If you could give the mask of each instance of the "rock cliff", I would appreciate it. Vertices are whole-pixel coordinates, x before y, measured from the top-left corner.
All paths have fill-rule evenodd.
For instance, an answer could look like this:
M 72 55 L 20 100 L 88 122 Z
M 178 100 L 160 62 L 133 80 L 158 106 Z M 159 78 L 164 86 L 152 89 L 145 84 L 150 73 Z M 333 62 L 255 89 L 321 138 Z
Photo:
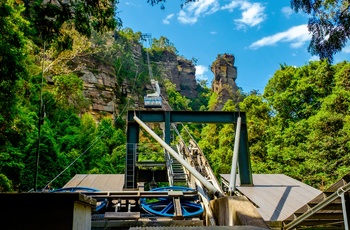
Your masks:
M 101 117 L 112 117 L 119 113 L 118 108 L 122 101 L 128 97 L 130 100 L 129 108 L 143 109 L 143 97 L 146 93 L 146 89 L 151 90 L 150 82 L 145 82 L 145 85 L 141 87 L 131 95 L 133 85 L 133 81 L 124 76 L 122 82 L 118 83 L 115 65 L 104 60 L 97 55 L 90 55 L 85 57 L 75 58 L 72 65 L 74 71 L 84 82 L 84 89 L 83 93 L 90 103 L 90 112 L 97 120 Z M 191 98 L 195 98 L 198 94 L 196 91 L 197 83 L 195 77 L 195 68 L 192 62 L 171 52 L 164 51 L 160 60 L 156 61 L 151 60 L 152 64 L 155 64 L 159 72 L 153 74 L 160 74 L 160 79 L 169 79 L 176 85 L 176 89 L 184 96 Z M 148 63 L 142 56 L 142 47 L 138 44 L 133 44 L 132 53 L 132 58 L 138 62 Z M 148 74 L 148 70 L 144 69 Z
M 186 59 L 171 52 L 164 51 L 162 55 L 162 60 L 156 63 L 160 71 L 161 79 L 170 79 L 170 81 L 176 85 L 176 90 L 181 93 L 181 95 L 185 96 L 189 98 L 193 98 L 197 97 L 198 93 L 196 90 L 197 84 L 195 76 L 195 68 L 194 64 L 190 61 Z
M 75 70 L 80 77 L 84 82 L 84 87 L 83 94 L 85 98 L 89 100 L 90 108 L 89 107 L 90 113 L 99 120 L 100 116 L 106 117 L 111 117 L 115 113 L 117 100 L 116 99 L 116 92 L 117 86 L 115 74 L 115 70 L 113 66 L 100 60 L 96 57 L 92 56 L 85 57 L 74 60 L 78 64 Z

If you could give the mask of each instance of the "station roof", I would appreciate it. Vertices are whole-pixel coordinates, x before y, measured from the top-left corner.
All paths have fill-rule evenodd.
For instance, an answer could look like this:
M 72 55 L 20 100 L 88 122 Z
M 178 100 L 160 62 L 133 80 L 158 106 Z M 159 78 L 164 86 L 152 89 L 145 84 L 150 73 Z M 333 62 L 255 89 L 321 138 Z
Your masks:
M 265 221 L 282 221 L 290 216 L 297 210 L 323 192 L 283 174 L 252 174 L 254 186 L 239 186 L 239 176 L 237 176 L 237 190 L 248 198 L 256 206 L 258 211 Z M 230 174 L 220 174 L 224 183 L 228 183 L 230 180 Z
M 123 190 L 124 182 L 124 174 L 77 174 L 62 188 L 75 187 L 85 187 L 94 188 L 103 191 L 121 191 Z

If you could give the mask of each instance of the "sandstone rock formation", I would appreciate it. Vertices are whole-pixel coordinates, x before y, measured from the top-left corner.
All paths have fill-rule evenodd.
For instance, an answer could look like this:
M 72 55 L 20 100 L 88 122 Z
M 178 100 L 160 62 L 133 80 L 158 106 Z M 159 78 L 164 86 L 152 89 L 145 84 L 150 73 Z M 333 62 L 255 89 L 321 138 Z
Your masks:
M 234 55 L 230 54 L 225 54 L 221 55 L 219 54 L 216 59 L 211 66 L 211 70 L 214 74 L 214 78 L 212 84 L 212 91 L 218 94 L 218 100 L 216 106 L 214 110 L 218 110 L 218 111 L 222 109 L 224 105 L 229 99 L 236 100 L 236 93 L 238 89 L 237 85 L 236 85 L 235 81 L 237 77 L 237 67 L 234 66 L 235 59 Z
M 83 93 L 84 97 L 88 99 L 90 103 L 90 112 L 97 120 L 101 116 L 107 116 L 112 117 L 115 111 L 116 107 L 116 99 L 115 95 L 116 85 L 116 80 L 114 67 L 98 60 L 92 57 L 85 57 L 85 58 L 77 60 L 76 61 L 84 64 L 79 64 L 76 71 L 80 77 L 84 82 L 84 88 Z
M 191 98 L 197 97 L 198 93 L 196 90 L 197 84 L 195 76 L 195 67 L 192 61 L 186 60 L 186 59 L 171 52 L 164 51 L 162 56 L 161 61 L 157 62 L 157 66 L 160 70 L 160 74 L 162 79 L 170 79 L 170 81 L 176 85 L 176 90 L 181 93 L 181 95 Z
M 91 114 L 98 120 L 102 117 L 112 117 L 119 113 L 118 106 L 121 102 L 127 98 L 131 101 L 128 108 L 143 109 L 143 97 L 146 93 L 146 90 L 152 90 L 149 81 L 143 88 L 144 94 L 140 95 L 134 92 L 132 96 L 133 81 L 131 81 L 125 77 L 122 83 L 117 83 L 116 71 L 115 67 L 112 63 L 108 63 L 93 55 L 86 56 L 74 59 L 71 67 L 74 71 L 84 82 L 84 87 L 83 94 L 89 101 L 90 107 L 89 109 Z M 184 96 L 191 98 L 195 98 L 198 94 L 196 91 L 197 83 L 195 77 L 195 68 L 192 62 L 171 52 L 164 51 L 161 57 L 161 59 L 156 62 L 150 61 L 156 64 L 159 73 L 153 73 L 153 75 L 159 74 L 161 79 L 169 79 L 176 85 L 176 89 Z M 132 57 L 137 62 L 142 62 L 143 58 L 140 44 L 133 44 Z M 139 92 L 143 89 L 141 88 L 137 90 Z

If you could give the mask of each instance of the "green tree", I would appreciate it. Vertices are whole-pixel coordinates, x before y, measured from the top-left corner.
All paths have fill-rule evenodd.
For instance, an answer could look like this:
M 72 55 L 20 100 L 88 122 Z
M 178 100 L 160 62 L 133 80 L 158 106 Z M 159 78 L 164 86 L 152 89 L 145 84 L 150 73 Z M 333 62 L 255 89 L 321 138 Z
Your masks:
M 120 20 L 115 17 L 118 1 L 116 0 L 104 0 L 88 1 L 84 0 L 72 1 L 55 1 L 33 0 L 23 0 L 26 8 L 25 15 L 27 19 L 31 21 L 33 39 L 40 43 L 43 41 L 47 41 L 49 43 L 59 37 L 62 39 L 60 45 L 63 50 L 71 47 L 72 43 L 72 37 L 68 34 L 62 34 L 62 26 L 66 23 L 73 25 L 76 30 L 81 34 L 90 37 L 93 29 L 99 32 L 103 32 L 113 30 Z
M 312 38 L 308 50 L 314 55 L 319 55 L 320 59 L 327 58 L 330 62 L 333 60 L 333 56 L 344 48 L 350 37 L 348 29 L 350 25 L 350 3 L 346 0 L 321 0 L 317 1 L 309 0 L 291 0 L 291 6 L 296 12 L 301 11 L 311 16 L 308 23 L 308 29 L 312 34 Z
M 281 67 L 268 82 L 263 95 L 269 102 L 270 106 L 272 107 L 278 118 L 288 123 L 289 120 L 295 120 L 295 121 L 310 117 L 312 115 L 320 108 L 322 98 L 326 96 L 330 93 L 332 85 L 332 79 L 333 71 L 330 65 L 325 61 L 321 62 L 310 62 L 308 65 L 298 68 L 290 66 L 285 66 L 281 65 Z
M 165 9 L 164 2 L 165 4 L 166 0 L 147 0 L 148 4 L 149 3 L 153 6 L 159 4 L 161 4 L 161 9 Z M 198 1 L 196 0 L 181 0 L 181 2 L 180 6 L 183 7 L 183 5 L 188 3 Z
M 180 93 L 176 91 L 176 85 L 169 81 L 171 80 L 166 79 L 164 83 L 164 85 L 166 89 L 168 97 L 168 101 L 173 110 L 189 110 L 190 108 L 189 106 L 190 100 L 182 96 L 181 95 Z
M 11 179 L 10 181 L 4 174 L 0 174 L 0 192 L 11 192 L 13 191 Z
M 23 6 L 15 4 L 14 0 L 0 1 L 0 74 L 1 72 L 0 81 L 0 149 L 5 146 L 6 141 L 16 141 L 11 137 L 14 130 L 12 128 L 15 117 L 18 112 L 17 104 L 18 102 L 18 98 L 16 94 L 18 89 L 17 81 L 22 78 L 27 78 L 26 64 L 27 54 L 26 48 L 27 40 L 24 35 L 24 33 L 29 23 L 21 17 L 21 13 L 25 10 Z
M 194 111 L 196 110 L 203 111 L 207 110 L 210 96 L 212 92 L 211 91 L 207 86 L 207 81 L 205 80 L 201 81 L 197 84 L 196 90 L 198 93 L 198 97 L 197 97 L 190 101 L 189 105 Z
M 271 124 L 270 121 L 270 108 L 266 102 L 261 95 L 253 93 L 247 96 L 240 104 L 240 109 L 246 113 L 247 119 L 248 136 L 249 144 L 249 149 L 252 159 L 253 164 L 253 171 L 258 171 L 259 166 L 258 165 L 266 160 L 267 149 L 266 148 L 266 143 L 269 139 L 268 133 L 268 129 Z
M 56 134 L 54 129 L 52 129 L 51 123 L 46 119 L 42 127 L 40 146 L 40 154 L 38 172 L 38 179 L 37 188 L 44 188 L 47 184 L 49 182 L 61 172 L 66 164 L 66 160 L 64 156 L 59 153 L 59 147 L 56 140 Z M 37 139 L 33 137 L 24 150 L 25 154 L 25 158 L 24 161 L 25 167 L 22 173 L 22 179 L 21 190 L 27 191 L 33 188 L 34 177 L 34 173 L 36 170 L 36 151 Z M 64 185 L 65 180 L 59 177 L 51 186 L 56 187 L 60 187 Z
M 163 36 L 162 36 L 158 39 L 154 38 L 152 42 L 152 44 L 151 49 L 155 51 L 166 51 L 171 52 L 176 54 L 178 51 L 177 52 L 176 48 L 173 43 L 171 43 L 169 39 Z
M 72 74 L 62 75 L 58 75 L 53 77 L 54 85 L 54 89 L 53 89 L 56 101 L 58 103 L 63 107 L 69 107 L 74 108 L 77 112 L 81 112 L 86 106 L 86 100 L 83 95 L 83 82 L 79 77 L 74 74 L 70 73 Z

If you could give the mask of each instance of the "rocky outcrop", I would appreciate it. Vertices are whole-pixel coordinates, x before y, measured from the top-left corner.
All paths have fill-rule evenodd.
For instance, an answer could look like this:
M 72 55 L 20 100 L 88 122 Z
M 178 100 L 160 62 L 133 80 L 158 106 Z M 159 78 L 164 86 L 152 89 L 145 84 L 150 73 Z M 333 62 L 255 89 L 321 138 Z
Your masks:
M 189 98 L 194 98 L 198 96 L 198 92 L 196 90 L 197 84 L 195 76 L 195 67 L 192 61 L 186 60 L 186 59 L 171 52 L 164 51 L 162 55 L 161 61 L 157 62 L 157 67 L 159 68 L 161 77 L 163 79 L 170 79 L 170 81 L 176 85 L 176 90 L 181 93 L 181 95 L 185 96 Z
M 184 96 L 188 97 L 189 98 L 194 98 L 198 96 L 198 92 L 196 91 L 197 83 L 195 76 L 195 72 L 196 70 L 194 65 L 192 62 L 181 57 L 178 57 L 177 62 L 178 60 L 178 67 L 177 65 L 178 73 L 179 73 L 177 79 L 173 79 L 176 85 L 181 87 L 180 88 L 180 93 Z
M 230 54 L 225 54 L 221 55 L 218 55 L 216 60 L 211 64 L 211 70 L 214 74 L 214 78 L 212 84 L 212 91 L 218 94 L 218 100 L 214 110 L 221 110 L 228 99 L 236 100 L 237 97 L 236 94 L 238 88 L 236 84 L 235 81 L 237 77 L 237 67 L 234 66 L 235 59 L 234 55 Z
M 116 90 L 117 86 L 115 74 L 115 70 L 113 66 L 107 63 L 102 62 L 93 56 L 89 56 L 83 58 L 75 59 L 74 62 L 79 63 L 75 70 L 76 72 L 84 82 L 84 86 L 83 93 L 84 97 L 89 100 L 90 109 L 89 109 L 91 114 L 98 120 L 100 116 L 107 117 L 111 117 L 115 113 L 116 107 Z
M 85 98 L 89 100 L 89 112 L 98 120 L 102 117 L 113 117 L 113 115 L 118 114 L 118 107 L 122 104 L 122 100 L 130 99 L 129 108 L 142 109 L 143 105 L 142 98 L 146 94 L 146 90 L 153 91 L 149 81 L 144 87 L 144 95 L 139 93 L 131 92 L 134 84 L 134 80 L 130 82 L 130 79 L 122 76 L 123 81 L 118 83 L 117 79 L 115 66 L 97 55 L 87 55 L 87 56 L 76 58 L 71 62 L 71 68 L 84 82 L 84 88 L 83 93 Z M 151 60 L 152 64 L 156 64 L 159 73 L 152 73 L 157 80 L 156 74 L 160 74 L 161 79 L 169 79 L 176 85 L 176 89 L 184 96 L 191 98 L 195 98 L 198 94 L 196 90 L 197 84 L 195 77 L 195 68 L 192 62 L 176 55 L 173 52 L 163 51 L 160 59 L 156 62 Z M 132 44 L 132 59 L 142 67 L 142 63 L 147 63 L 142 55 L 142 48 L 140 44 Z M 142 91 L 142 87 L 135 91 L 139 92 Z M 148 71 L 147 68 L 141 71 Z M 162 94 L 166 96 L 164 90 Z

